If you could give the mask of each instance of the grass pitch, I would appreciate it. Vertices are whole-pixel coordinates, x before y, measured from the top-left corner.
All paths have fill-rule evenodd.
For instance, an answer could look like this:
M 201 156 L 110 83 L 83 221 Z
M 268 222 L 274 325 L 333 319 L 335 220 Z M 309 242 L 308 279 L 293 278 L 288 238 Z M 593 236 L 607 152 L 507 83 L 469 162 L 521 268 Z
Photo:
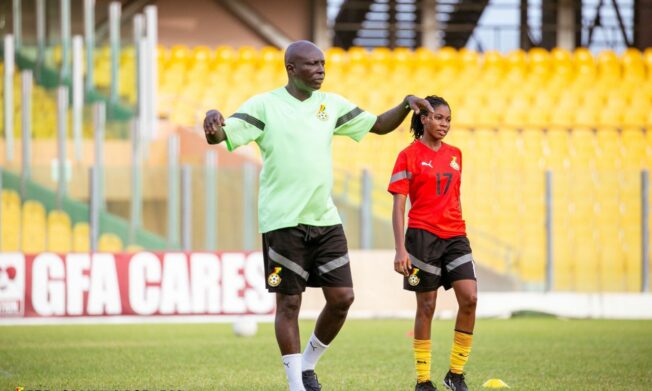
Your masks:
M 19 385 L 28 390 L 225 390 L 286 390 L 285 377 L 274 338 L 273 324 L 261 324 L 257 336 L 250 338 L 235 338 L 229 324 L 45 326 L 0 327 L 0 390 L 15 390 Z M 514 390 L 650 390 L 652 377 L 652 321 L 563 320 L 551 318 L 523 318 L 507 320 L 478 320 L 474 344 L 467 368 L 467 382 L 472 390 L 482 389 L 481 384 L 489 378 L 500 378 Z M 410 338 L 411 320 L 351 320 L 347 324 L 319 363 L 317 371 L 324 390 L 413 390 L 415 379 Z M 447 370 L 453 322 L 436 320 L 433 324 L 433 382 L 442 390 L 441 380 Z M 305 320 L 301 325 L 303 344 L 307 340 L 314 323 Z

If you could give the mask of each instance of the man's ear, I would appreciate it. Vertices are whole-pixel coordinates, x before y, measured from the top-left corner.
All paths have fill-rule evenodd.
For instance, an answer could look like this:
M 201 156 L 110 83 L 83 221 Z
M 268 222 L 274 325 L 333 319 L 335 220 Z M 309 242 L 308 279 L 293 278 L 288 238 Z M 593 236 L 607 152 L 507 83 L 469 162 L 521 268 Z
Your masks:
M 289 73 L 293 73 L 295 69 L 295 67 L 293 63 L 287 63 L 285 67 L 287 72 Z

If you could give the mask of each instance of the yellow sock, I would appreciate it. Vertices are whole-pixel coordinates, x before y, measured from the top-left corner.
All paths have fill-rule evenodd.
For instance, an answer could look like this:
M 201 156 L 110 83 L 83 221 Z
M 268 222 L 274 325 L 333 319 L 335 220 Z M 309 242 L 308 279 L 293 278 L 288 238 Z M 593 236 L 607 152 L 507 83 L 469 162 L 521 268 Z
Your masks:
M 424 382 L 430 380 L 431 360 L 431 340 L 422 340 L 414 339 L 413 343 L 413 347 L 415 359 L 415 364 L 417 376 L 417 382 Z
M 454 341 L 451 352 L 450 361 L 450 369 L 452 373 L 458 374 L 462 374 L 471 350 L 473 334 L 455 330 Z

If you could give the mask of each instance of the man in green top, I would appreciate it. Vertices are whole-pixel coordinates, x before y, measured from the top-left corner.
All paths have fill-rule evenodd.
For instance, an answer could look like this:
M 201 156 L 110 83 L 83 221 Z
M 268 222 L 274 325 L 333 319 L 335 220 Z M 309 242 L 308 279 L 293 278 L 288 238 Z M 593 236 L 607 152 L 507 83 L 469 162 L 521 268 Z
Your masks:
M 322 389 L 314 372 L 317 361 L 342 327 L 354 298 L 346 239 L 337 210 L 331 198 L 332 182 L 332 135 L 343 135 L 358 141 L 367 133 L 386 134 L 397 128 L 410 111 L 433 110 L 427 100 L 408 95 L 400 104 L 377 117 L 360 109 L 339 95 L 318 91 L 325 77 L 323 52 L 308 40 L 291 43 L 285 53 L 285 65 L 289 83 L 284 87 L 251 97 L 227 120 L 216 110 L 208 111 L 203 124 L 208 144 L 215 144 L 225 141 L 229 152 L 254 140 L 262 152 L 263 166 L 260 176 L 259 208 L 259 229 L 262 234 L 267 290 L 276 293 L 276 310 L 275 324 L 276 336 L 291 391 Z M 298 321 L 302 293 L 306 286 L 321 287 L 326 301 L 305 351 L 301 355 Z

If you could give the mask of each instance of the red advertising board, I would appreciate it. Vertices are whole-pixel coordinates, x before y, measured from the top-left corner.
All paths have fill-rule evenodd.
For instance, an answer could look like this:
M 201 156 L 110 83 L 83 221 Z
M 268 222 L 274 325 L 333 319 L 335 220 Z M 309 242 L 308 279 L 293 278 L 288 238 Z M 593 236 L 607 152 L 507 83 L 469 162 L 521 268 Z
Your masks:
M 179 252 L 155 253 L 147 252 L 113 254 L 105 253 L 76 253 L 64 254 L 44 253 L 33 255 L 18 253 L 0 253 L 0 318 L 15 317 L 33 318 L 66 317 L 150 316 L 235 315 L 268 315 L 274 312 L 274 298 L 266 291 L 262 256 L 260 252 L 187 253 Z

